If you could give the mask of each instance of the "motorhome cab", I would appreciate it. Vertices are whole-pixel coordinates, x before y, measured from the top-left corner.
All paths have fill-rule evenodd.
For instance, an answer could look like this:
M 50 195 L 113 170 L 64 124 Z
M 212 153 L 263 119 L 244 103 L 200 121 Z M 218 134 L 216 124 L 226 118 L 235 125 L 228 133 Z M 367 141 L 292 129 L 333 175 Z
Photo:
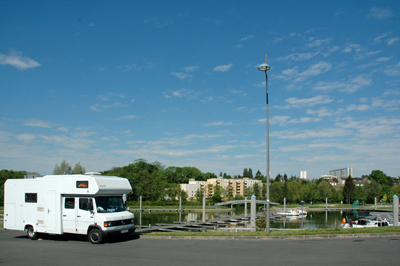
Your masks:
M 133 233 L 135 230 L 133 214 L 125 209 L 122 195 L 130 193 L 132 189 L 128 179 L 112 176 L 102 176 L 98 173 L 88 173 L 84 175 L 48 175 L 40 178 L 30 179 L 9 179 L 5 182 L 4 215 L 4 228 L 12 230 L 25 230 L 30 239 L 35 239 L 38 233 L 56 234 L 60 235 L 66 233 L 87 235 L 91 243 L 96 244 L 101 243 L 104 237 L 112 235 L 124 235 Z

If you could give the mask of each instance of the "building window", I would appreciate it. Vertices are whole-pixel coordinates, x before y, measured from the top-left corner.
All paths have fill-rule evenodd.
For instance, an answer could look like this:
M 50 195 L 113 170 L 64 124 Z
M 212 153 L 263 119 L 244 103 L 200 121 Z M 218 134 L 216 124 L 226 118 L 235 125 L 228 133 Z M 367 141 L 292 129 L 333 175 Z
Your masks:
M 37 203 L 37 193 L 25 193 L 25 202 L 28 203 Z

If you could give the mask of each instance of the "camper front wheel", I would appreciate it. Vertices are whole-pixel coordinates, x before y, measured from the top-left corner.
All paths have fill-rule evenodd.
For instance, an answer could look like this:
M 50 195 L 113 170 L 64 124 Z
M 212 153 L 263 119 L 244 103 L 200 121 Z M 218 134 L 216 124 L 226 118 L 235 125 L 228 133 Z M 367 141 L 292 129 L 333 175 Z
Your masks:
M 102 241 L 103 236 L 102 235 L 101 231 L 98 229 L 92 229 L 89 233 L 88 237 L 90 242 L 93 244 L 100 244 Z
M 28 226 L 27 229 L 27 234 L 28 238 L 32 240 L 36 239 L 37 235 L 37 233 L 35 232 L 33 227 L 32 226 Z

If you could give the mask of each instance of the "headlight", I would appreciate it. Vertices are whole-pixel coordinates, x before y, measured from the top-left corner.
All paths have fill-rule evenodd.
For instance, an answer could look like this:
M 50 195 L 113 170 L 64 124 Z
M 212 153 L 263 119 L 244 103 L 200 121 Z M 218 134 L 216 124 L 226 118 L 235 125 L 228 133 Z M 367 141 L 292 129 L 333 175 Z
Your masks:
M 111 227 L 112 225 L 112 223 L 110 222 L 104 222 L 104 227 Z

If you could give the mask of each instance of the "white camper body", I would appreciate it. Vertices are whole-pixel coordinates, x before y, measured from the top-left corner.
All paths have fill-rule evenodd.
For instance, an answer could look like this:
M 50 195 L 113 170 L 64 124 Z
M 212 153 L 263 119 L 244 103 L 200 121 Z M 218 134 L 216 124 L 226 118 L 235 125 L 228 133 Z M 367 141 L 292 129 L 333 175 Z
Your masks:
M 4 228 L 14 230 L 26 230 L 29 238 L 33 239 L 37 237 L 37 233 L 60 234 L 69 233 L 86 235 L 93 244 L 100 243 L 104 237 L 111 235 L 131 234 L 135 231 L 134 220 L 134 215 L 126 210 L 121 195 L 130 193 L 132 189 L 127 179 L 113 176 L 103 176 L 92 173 L 83 175 L 48 175 L 40 178 L 30 179 L 9 179 L 5 182 L 4 213 Z

